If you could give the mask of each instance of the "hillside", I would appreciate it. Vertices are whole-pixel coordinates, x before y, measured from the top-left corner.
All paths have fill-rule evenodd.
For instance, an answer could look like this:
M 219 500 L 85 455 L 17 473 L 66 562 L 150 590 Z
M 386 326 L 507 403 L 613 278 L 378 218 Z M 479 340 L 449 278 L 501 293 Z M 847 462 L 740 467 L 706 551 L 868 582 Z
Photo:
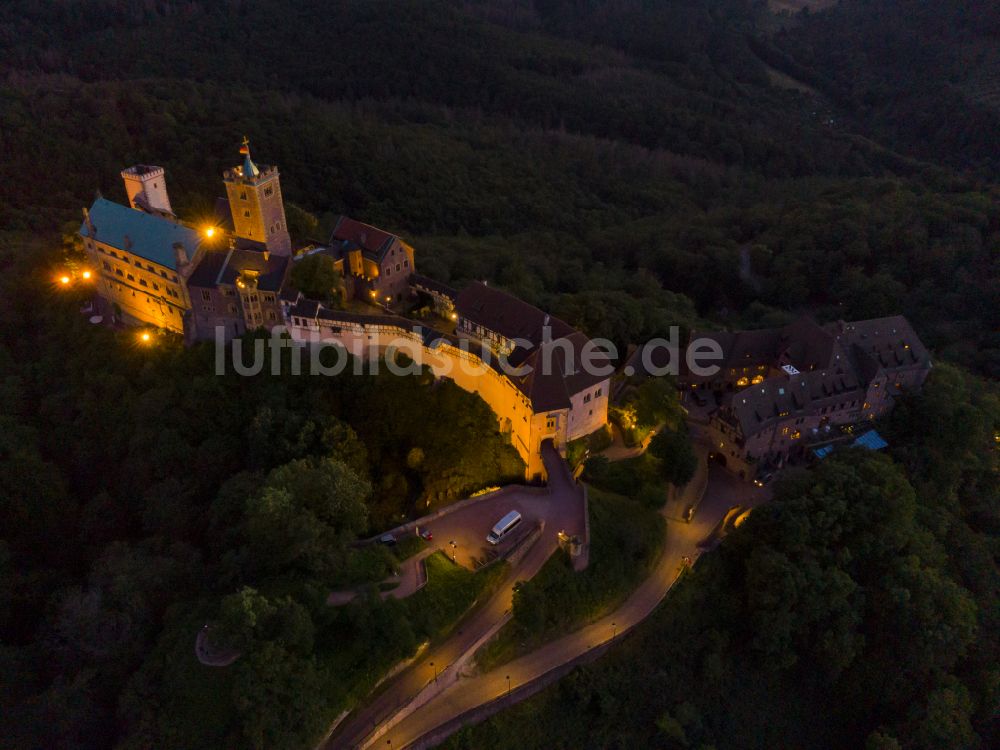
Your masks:
M 245 134 L 261 162 L 279 165 L 290 230 L 296 238 L 325 240 L 340 213 L 398 232 L 416 248 L 417 270 L 448 283 L 487 279 L 594 335 L 625 345 L 668 334 L 671 326 L 774 327 L 806 312 L 823 321 L 905 313 L 938 362 L 929 393 L 884 427 L 893 440 L 892 460 L 848 460 L 783 490 L 779 502 L 677 592 L 677 609 L 662 613 L 622 651 L 507 716 L 453 741 L 455 748 L 510 747 L 773 747 L 789 736 L 801 747 L 986 747 L 996 736 L 996 454 L 991 438 L 1000 431 L 992 379 L 1000 377 L 1000 163 L 995 149 L 998 11 L 985 2 L 893 0 L 770 3 L 777 16 L 760 0 L 10 0 L 0 5 L 0 373 L 0 745 L 18 748 L 311 747 L 333 717 L 442 624 L 393 600 L 330 612 L 323 599 L 332 585 L 376 585 L 400 562 L 389 553 L 357 554 L 349 542 L 427 506 L 518 476 L 519 467 L 481 400 L 422 380 L 262 378 L 251 382 L 207 377 L 208 350 L 144 349 L 79 317 L 80 298 L 57 295 L 50 278 L 95 191 L 124 201 L 119 170 L 139 161 L 164 165 L 174 209 L 193 221 L 208 217 Z M 260 648 L 234 675 L 213 683 L 193 668 L 190 632 L 224 609 L 259 623 L 237 635 Z M 299 471 L 346 495 L 342 508 L 288 480 Z M 927 628 L 898 653 L 878 634 L 907 623 Z M 914 661 L 913 683 L 879 693 L 881 675 L 902 672 Z M 858 501 L 898 503 L 887 516 L 868 517 Z M 802 540 L 804 518 L 816 518 L 816 551 Z M 873 542 L 869 522 L 888 537 Z

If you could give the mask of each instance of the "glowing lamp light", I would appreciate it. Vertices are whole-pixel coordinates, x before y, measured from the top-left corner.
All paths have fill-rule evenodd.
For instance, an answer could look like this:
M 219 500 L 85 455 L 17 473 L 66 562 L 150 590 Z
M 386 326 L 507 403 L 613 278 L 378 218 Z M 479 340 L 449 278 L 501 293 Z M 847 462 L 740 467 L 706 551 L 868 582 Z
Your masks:
M 69 284 L 70 282 L 70 277 L 65 275 L 60 277 L 59 282 L 64 286 Z
M 205 236 L 209 238 L 210 238 L 214 235 L 215 231 L 214 227 L 209 227 L 205 229 Z
M 88 280 L 91 278 L 91 272 L 88 270 L 86 270 L 82 272 L 82 278 Z
M 148 342 L 151 338 L 149 333 L 147 332 L 143 332 L 140 337 L 143 342 Z

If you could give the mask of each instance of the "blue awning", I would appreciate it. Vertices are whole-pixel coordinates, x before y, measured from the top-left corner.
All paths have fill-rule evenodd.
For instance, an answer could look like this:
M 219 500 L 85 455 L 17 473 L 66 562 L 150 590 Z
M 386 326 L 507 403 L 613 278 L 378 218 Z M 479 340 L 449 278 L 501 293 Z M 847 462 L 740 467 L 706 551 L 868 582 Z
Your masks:
M 871 450 L 879 450 L 888 447 L 888 443 L 882 438 L 876 430 L 873 429 L 868 431 L 856 438 L 853 444 L 854 446 L 861 447 Z

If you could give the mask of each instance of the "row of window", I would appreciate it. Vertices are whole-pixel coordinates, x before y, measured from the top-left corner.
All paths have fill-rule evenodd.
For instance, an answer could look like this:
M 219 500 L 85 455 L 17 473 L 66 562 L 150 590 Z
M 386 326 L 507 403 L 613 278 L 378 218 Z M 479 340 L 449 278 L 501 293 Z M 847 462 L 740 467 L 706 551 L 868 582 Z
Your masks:
M 397 263 L 395 266 L 395 271 L 397 272 L 401 271 L 401 267 L 409 268 L 409 264 L 408 259 L 402 262 L 402 264 Z M 385 275 L 387 276 L 391 275 L 393 269 L 391 265 L 386 265 L 383 270 Z
M 135 283 L 137 278 L 131 273 L 125 273 L 119 268 L 113 268 L 107 261 L 103 261 L 103 268 L 110 273 L 113 270 L 116 276 L 126 279 L 130 282 Z M 168 286 L 164 286 L 163 291 L 169 296 L 180 299 L 179 292 Z M 142 287 L 149 288 L 150 285 L 145 278 L 139 277 L 138 284 Z M 158 292 L 162 290 L 160 286 L 157 282 L 152 282 L 152 289 Z
M 593 398 L 597 398 L 601 397 L 603 388 L 597 388 L 593 395 Z M 591 400 L 591 394 L 587 393 L 584 397 L 583 402 L 588 404 Z
M 98 251 L 104 252 L 126 264 L 133 265 L 140 269 L 147 270 L 152 273 L 160 275 L 162 278 L 167 279 L 175 283 L 179 283 L 178 277 L 175 275 L 168 274 L 166 270 L 158 269 L 151 263 L 146 263 L 144 267 L 142 260 L 137 259 L 132 261 L 124 251 L 120 255 L 115 249 L 104 250 L 104 248 L 97 246 Z M 104 265 L 106 269 L 111 270 L 109 265 L 105 260 Z
M 263 293 L 260 298 L 266 303 L 275 303 L 275 295 L 272 293 Z M 204 289 L 201 293 L 203 302 L 212 302 L 212 294 L 210 289 Z M 234 290 L 224 287 L 221 291 L 224 296 L 229 297 L 235 296 Z M 248 302 L 257 302 L 257 295 L 248 296 L 244 294 L 244 300 Z

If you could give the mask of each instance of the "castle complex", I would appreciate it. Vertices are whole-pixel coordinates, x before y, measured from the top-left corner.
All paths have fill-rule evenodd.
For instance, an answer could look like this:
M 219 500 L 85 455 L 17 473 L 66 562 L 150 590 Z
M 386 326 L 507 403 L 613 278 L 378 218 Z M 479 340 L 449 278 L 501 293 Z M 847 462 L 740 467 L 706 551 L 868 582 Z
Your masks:
M 382 353 L 392 344 L 465 389 L 479 394 L 497 414 L 499 426 L 525 461 L 529 479 L 544 476 L 540 444 L 549 439 L 562 451 L 567 443 L 606 426 L 611 366 L 609 358 L 573 327 L 512 296 L 478 282 L 459 292 L 415 272 L 415 250 L 396 235 L 346 217 L 339 217 L 326 244 L 293 249 L 285 218 L 277 167 L 254 163 L 244 138 L 241 164 L 223 172 L 226 196 L 217 200 L 214 223 L 198 228 L 177 218 L 172 212 L 162 167 L 139 165 L 122 171 L 129 207 L 98 197 L 85 213 L 80 232 L 86 252 L 98 274 L 98 295 L 120 321 L 131 325 L 152 325 L 184 334 L 188 341 L 221 339 L 228 341 L 254 329 L 284 326 L 295 339 L 336 341 L 358 356 Z M 364 313 L 330 309 L 290 288 L 289 276 L 293 263 L 315 255 L 328 256 L 342 276 L 345 301 L 368 304 Z M 419 295 L 431 301 L 441 324 L 434 329 L 390 312 L 390 306 L 406 303 Z M 596 365 L 597 376 L 585 373 L 582 368 L 583 357 Z M 510 374 L 497 365 L 501 357 L 522 375 Z
M 327 242 L 295 248 L 288 233 L 277 167 L 254 163 L 244 138 L 241 163 L 223 172 L 226 197 L 218 199 L 213 224 L 197 228 L 173 215 L 162 166 L 137 165 L 122 171 L 129 206 L 98 197 L 85 212 L 79 232 L 97 278 L 98 297 L 120 323 L 155 326 L 183 334 L 187 340 L 231 340 L 253 330 L 283 327 L 297 341 L 336 341 L 357 357 L 382 356 L 391 346 L 485 400 L 496 414 L 499 427 L 525 461 L 527 478 L 544 477 L 540 445 L 549 440 L 559 449 L 606 426 L 613 360 L 582 332 L 513 296 L 478 281 L 458 290 L 416 272 L 414 249 L 396 235 L 343 216 L 338 219 Z M 764 467 L 780 465 L 827 439 L 833 428 L 872 420 L 891 409 L 898 394 L 920 388 L 930 368 L 930 357 L 905 318 L 897 317 L 822 326 L 805 318 L 782 328 L 739 332 L 692 332 L 691 339 L 711 339 L 723 355 L 717 371 L 707 377 L 681 371 L 679 387 L 705 406 L 715 454 L 733 473 L 750 480 Z M 293 290 L 288 278 L 294 264 L 317 254 L 328 257 L 343 279 L 342 293 L 351 310 L 332 309 Z M 414 321 L 391 311 L 408 307 L 415 298 L 434 313 L 435 324 Z M 641 348 L 627 364 L 636 372 Z

